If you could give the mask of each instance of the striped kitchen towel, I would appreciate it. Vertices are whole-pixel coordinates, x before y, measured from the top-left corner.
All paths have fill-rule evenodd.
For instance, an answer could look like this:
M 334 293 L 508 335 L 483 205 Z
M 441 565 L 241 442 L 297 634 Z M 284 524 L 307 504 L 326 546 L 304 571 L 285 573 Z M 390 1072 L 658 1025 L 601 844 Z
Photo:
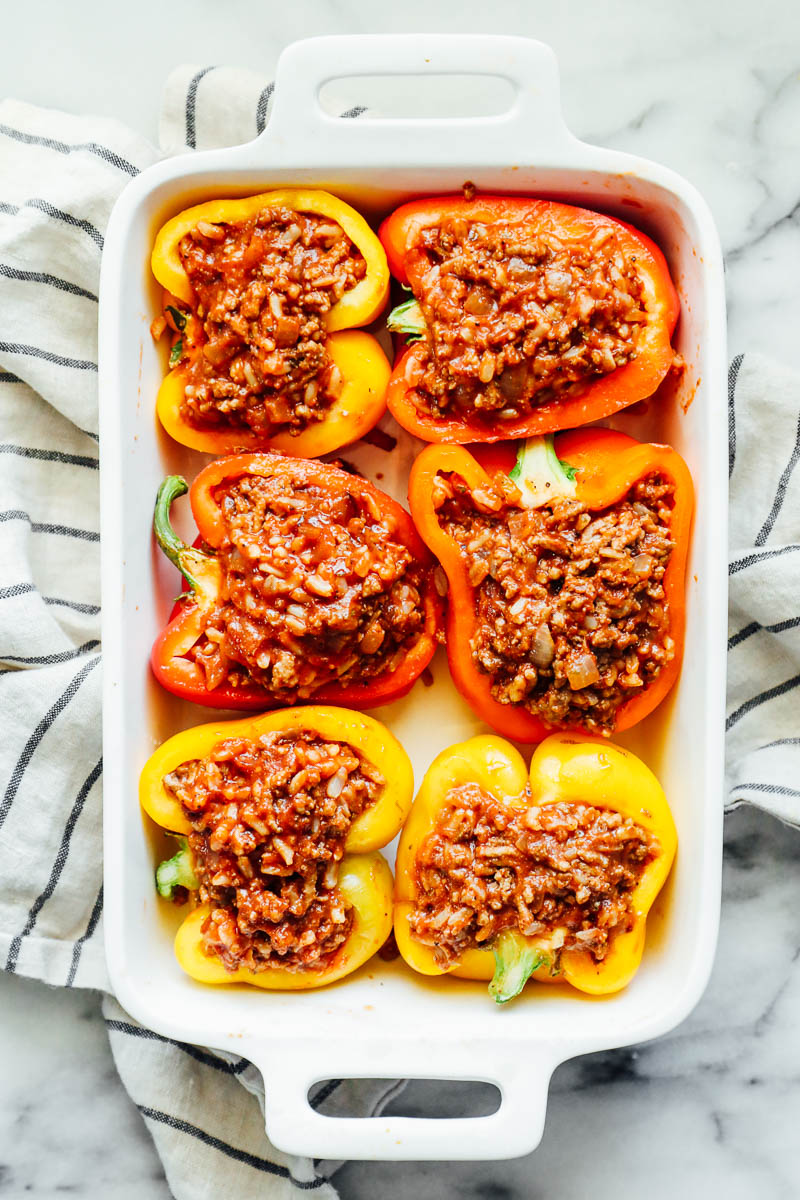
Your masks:
M 800 453 L 800 374 L 750 353 L 735 357 L 729 371 L 729 464 L 731 495 L 730 527 L 726 798 L 730 808 L 746 801 L 768 811 L 789 823 L 800 826 L 800 471 L 796 470 Z
M 112 121 L 69 116 L 12 102 L 0 104 L 0 674 L 4 734 L 0 751 L 0 959 L 6 970 L 62 985 L 108 989 L 102 946 L 101 781 L 97 452 L 97 290 L 104 229 L 114 201 L 129 179 L 162 154 L 243 142 L 264 128 L 273 86 L 253 73 L 220 68 L 184 68 L 169 80 L 160 132 L 161 151 Z M 793 472 L 799 453 L 800 378 L 764 360 L 738 357 L 731 368 L 730 426 L 732 506 L 728 804 L 750 801 L 800 826 L 796 701 L 800 672 L 800 498 Z M 275 1150 L 264 1136 L 260 1075 L 249 1063 L 161 1038 L 135 1024 L 109 995 L 103 1003 L 113 1051 L 123 1082 L 149 1125 L 177 1200 L 289 1196 L 299 1189 L 335 1197 L 329 1177 L 337 1164 L 291 1159 Z M 378 1112 L 395 1091 L 392 1087 L 331 1081 L 313 1099 L 325 1111 Z
M 113 204 L 128 181 L 162 155 L 246 141 L 264 129 L 273 87 L 267 80 L 245 70 L 184 68 L 174 73 L 166 88 L 159 150 L 113 121 L 71 116 L 9 101 L 0 104 L 0 698 L 4 726 L 0 756 L 0 962 L 6 970 L 58 985 L 108 989 L 102 942 L 102 876 L 97 378 L 97 293 L 104 232 Z M 262 1078 L 251 1064 L 157 1036 L 137 1025 L 108 994 L 102 1003 L 114 1056 L 123 1082 L 151 1131 L 173 1193 L 180 1200 L 283 1198 L 305 1191 L 336 1200 L 329 1178 L 339 1163 L 293 1158 L 276 1151 L 264 1134 Z M 399 1088 L 396 1081 L 331 1081 L 318 1087 L 311 1103 L 327 1113 L 377 1115 Z

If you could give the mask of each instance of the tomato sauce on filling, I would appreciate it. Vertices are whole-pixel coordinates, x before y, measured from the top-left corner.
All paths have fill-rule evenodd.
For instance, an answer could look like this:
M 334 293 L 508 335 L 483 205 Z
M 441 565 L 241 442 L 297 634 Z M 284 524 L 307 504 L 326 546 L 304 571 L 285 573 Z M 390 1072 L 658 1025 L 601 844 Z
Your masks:
M 413 937 L 432 948 L 437 963 L 447 969 L 468 949 L 487 948 L 495 937 L 508 928 L 537 939 L 554 952 L 554 967 L 561 949 L 586 949 L 597 962 L 605 957 L 614 934 L 630 929 L 633 921 L 630 899 L 645 869 L 660 851 L 658 839 L 633 821 L 611 810 L 570 802 L 536 805 L 529 794 L 527 807 L 509 807 L 482 790 L 477 784 L 468 784 L 451 790 L 436 817 L 434 828 L 421 843 L 416 860 L 416 904 L 408 917 Z
M 326 313 L 367 274 L 365 260 L 341 227 L 328 218 L 284 208 L 266 208 L 249 220 L 237 224 L 200 222 L 181 241 L 177 252 L 197 298 L 193 321 L 184 306 L 172 303 L 166 313 L 175 327 L 175 311 L 184 329 L 170 361 L 189 356 L 180 414 L 192 425 L 203 430 L 239 428 L 267 436 L 280 431 L 299 434 L 312 423 L 323 419 L 331 404 L 340 396 L 345 382 L 326 350 Z
M 163 779 L 167 790 L 179 801 L 193 828 L 188 838 L 199 883 L 199 901 L 212 909 L 201 927 L 203 952 L 219 959 L 229 972 L 242 968 L 255 973 L 275 966 L 294 971 L 328 968 L 353 929 L 354 913 L 338 885 L 339 867 L 350 825 L 378 799 L 385 783 L 380 771 L 345 743 L 326 741 L 309 732 L 293 733 L 272 732 L 252 741 L 242 738 L 224 739 L 209 756 L 183 763 Z
M 656 473 L 639 480 L 620 501 L 597 513 L 574 499 L 559 498 L 538 508 L 519 507 L 517 487 L 498 472 L 491 487 L 471 492 L 459 475 L 437 475 L 434 498 L 440 524 L 459 544 L 475 595 L 476 625 L 470 648 L 475 666 L 490 677 L 492 698 L 503 704 L 520 705 L 553 728 L 577 726 L 608 737 L 613 729 L 618 708 L 652 682 L 675 654 L 663 581 L 674 546 L 669 529 L 674 486 Z
M 434 415 L 512 420 L 549 401 L 578 394 L 590 383 L 634 359 L 639 331 L 647 319 L 643 284 L 636 268 L 636 256 L 623 248 L 613 227 L 601 227 L 590 237 L 574 240 L 520 223 L 471 221 L 455 215 L 421 231 L 413 249 L 425 256 L 430 266 L 414 288 L 426 325 L 424 367 L 411 396 L 418 408 Z
M 226 534 L 217 552 L 224 576 L 224 599 L 207 615 L 204 633 L 189 653 L 202 670 L 207 688 L 261 685 L 284 703 L 306 698 L 328 683 L 353 684 L 396 670 L 423 631 L 425 618 L 422 595 L 429 566 L 417 562 L 370 495 L 358 498 L 344 491 L 329 491 L 312 483 L 290 483 L 278 474 L 271 477 L 245 475 L 215 489 Z

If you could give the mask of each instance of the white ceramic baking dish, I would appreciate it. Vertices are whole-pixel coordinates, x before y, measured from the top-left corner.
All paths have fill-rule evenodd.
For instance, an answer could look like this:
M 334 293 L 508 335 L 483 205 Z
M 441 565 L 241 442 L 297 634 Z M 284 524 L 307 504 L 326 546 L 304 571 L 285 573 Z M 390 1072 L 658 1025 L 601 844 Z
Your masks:
M 705 988 L 715 947 L 720 883 L 726 599 L 725 337 L 722 264 L 717 235 L 706 204 L 690 185 L 667 169 L 644 160 L 580 143 L 566 129 L 560 111 L 556 61 L 550 49 L 538 42 L 504 37 L 372 36 L 313 39 L 288 47 L 279 62 L 274 113 L 265 133 L 249 145 L 162 161 L 131 182 L 111 216 L 103 261 L 100 327 L 105 789 L 106 942 L 111 980 L 120 1001 L 136 1019 L 164 1035 L 245 1055 L 265 1076 L 267 1129 L 273 1142 L 285 1151 L 322 1157 L 479 1159 L 512 1157 L 533 1150 L 542 1134 L 549 1078 L 556 1065 L 571 1057 L 662 1035 L 685 1017 Z M 498 1010 L 481 984 L 419 978 L 399 963 L 374 962 L 331 989 L 290 994 L 196 984 L 179 969 L 171 941 L 179 917 L 154 894 L 153 865 L 164 846 L 143 820 L 136 800 L 140 766 L 161 740 L 208 715 L 161 692 L 148 671 L 148 651 L 170 608 L 177 578 L 150 541 L 151 512 L 158 483 L 168 471 L 195 475 L 202 458 L 171 443 L 156 425 L 153 403 L 165 360 L 147 332 L 159 300 L 147 263 L 154 234 L 165 218 L 201 199 L 303 183 L 329 189 L 377 219 L 410 196 L 458 190 L 468 178 L 480 189 L 554 197 L 601 209 L 633 222 L 655 237 L 666 254 L 683 303 L 677 341 L 688 368 L 659 398 L 613 422 L 640 437 L 671 442 L 686 457 L 696 482 L 697 508 L 688 578 L 686 655 L 680 684 L 659 711 L 623 740 L 643 756 L 663 782 L 677 821 L 681 846 L 671 881 L 650 919 L 644 964 L 630 987 L 612 998 L 592 1000 L 569 989 L 530 987 L 516 1003 Z M 319 108 L 319 88 L 334 77 L 385 75 L 493 75 L 511 82 L 515 99 L 505 114 L 473 119 L 336 119 Z M 308 1087 L 322 1078 L 398 1076 L 485 1080 L 497 1084 L 503 1097 L 497 1113 L 476 1119 L 329 1118 L 308 1107 Z M 441 659 L 435 665 L 436 684 L 378 713 L 406 744 L 418 781 L 439 749 L 481 728 L 456 695 Z M 349 454 L 374 473 L 376 450 Z M 383 487 L 393 474 L 382 457 Z

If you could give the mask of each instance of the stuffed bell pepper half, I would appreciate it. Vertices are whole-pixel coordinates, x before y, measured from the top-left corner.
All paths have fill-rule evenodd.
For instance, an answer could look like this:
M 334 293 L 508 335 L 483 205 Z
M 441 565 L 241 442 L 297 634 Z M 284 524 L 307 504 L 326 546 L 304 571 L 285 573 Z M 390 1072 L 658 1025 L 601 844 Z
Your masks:
M 535 743 L 559 728 L 605 736 L 627 729 L 652 712 L 677 680 L 683 651 L 685 616 L 685 573 L 693 508 L 693 486 L 686 463 L 670 446 L 642 443 L 614 430 L 592 428 L 528 439 L 516 452 L 508 445 L 478 448 L 430 445 L 418 457 L 410 475 L 410 506 L 418 531 L 441 563 L 449 593 L 446 632 L 448 658 L 453 681 L 479 717 L 497 731 L 520 742 Z
M 578 426 L 611 414 L 653 394 L 672 366 L 680 364 L 670 343 L 679 312 L 678 299 L 664 256 L 652 240 L 632 226 L 596 212 L 546 200 L 493 195 L 433 197 L 404 204 L 385 220 L 379 231 L 393 276 L 413 295 L 390 314 L 388 326 L 410 342 L 394 367 L 387 398 L 390 411 L 405 429 L 426 441 L 460 443 L 518 438 Z
M 396 865 L 395 938 L 403 958 L 415 970 L 431 977 L 448 973 L 470 980 L 490 980 L 490 995 L 500 1004 L 518 995 L 529 978 L 542 983 L 563 982 L 588 994 L 605 995 L 626 987 L 638 969 L 644 948 L 646 917 L 670 871 L 676 848 L 676 831 L 664 793 L 651 771 L 630 752 L 607 742 L 552 735 L 536 749 L 529 770 L 513 745 L 488 734 L 451 747 L 438 756 L 428 771 L 402 833 Z
M 152 325 L 154 337 L 170 332 L 169 372 L 158 393 L 157 412 L 162 425 L 175 440 L 196 450 L 218 455 L 244 449 L 271 449 L 306 457 L 316 457 L 359 439 L 383 414 L 390 366 L 376 339 L 357 328 L 373 321 L 384 307 L 388 290 L 388 268 L 381 244 L 362 216 L 344 202 L 324 191 L 289 188 L 241 199 L 217 199 L 186 210 L 169 220 L 157 234 L 151 260 L 153 274 L 163 289 L 163 312 Z
M 441 600 L 435 588 L 433 560 L 404 508 L 363 478 L 335 465 L 274 454 L 243 454 L 213 461 L 196 477 L 189 497 L 200 540 L 194 547 L 184 544 L 169 524 L 171 502 L 188 489 L 182 477 L 168 476 L 158 494 L 154 522 L 156 540 L 186 578 L 189 590 L 179 598 L 170 621 L 154 645 L 150 664 L 164 688 L 183 698 L 212 707 L 260 710 L 308 701 L 371 708 L 406 694 L 432 658 L 441 621 Z
M 299 990 L 323 986 L 353 972 L 381 948 L 392 929 L 392 874 L 379 849 L 393 839 L 404 822 L 412 801 L 413 779 L 409 758 L 387 729 L 372 718 L 342 709 L 318 706 L 196 727 L 172 737 L 149 758 L 140 777 L 140 798 L 143 809 L 156 824 L 179 840 L 177 852 L 157 866 L 156 887 L 163 898 L 191 906 L 177 933 L 174 947 L 180 965 L 193 978 L 207 984 L 247 983 L 264 989 Z

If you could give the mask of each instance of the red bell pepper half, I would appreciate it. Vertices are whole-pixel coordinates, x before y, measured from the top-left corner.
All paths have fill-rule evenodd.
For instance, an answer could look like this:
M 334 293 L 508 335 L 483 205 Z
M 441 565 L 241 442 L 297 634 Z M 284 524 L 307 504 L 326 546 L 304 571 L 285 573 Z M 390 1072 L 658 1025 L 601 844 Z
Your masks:
M 436 646 L 442 606 L 433 582 L 433 560 L 407 512 L 367 480 L 330 464 L 269 454 L 248 453 L 215 460 L 198 475 L 190 490 L 190 501 L 200 537 L 192 548 L 181 541 L 170 525 L 169 514 L 173 500 L 187 492 L 185 480 L 170 475 L 159 488 L 154 517 L 154 533 L 161 548 L 182 573 L 190 589 L 178 599 L 169 623 L 154 644 L 150 663 L 157 679 L 169 692 L 196 703 L 219 708 L 260 710 L 287 705 L 286 695 L 276 696 L 241 669 L 237 684 L 227 678 L 209 691 L 205 672 L 191 652 L 204 637 L 211 616 L 228 598 L 226 573 L 216 553 L 226 537 L 225 523 L 216 492 L 244 476 L 280 477 L 287 493 L 311 484 L 320 491 L 351 497 L 360 510 L 367 512 L 409 550 L 414 563 L 422 565 L 421 602 L 423 621 L 416 637 L 406 646 L 398 665 L 395 653 L 389 668 L 347 684 L 329 680 L 300 701 L 368 708 L 387 703 L 406 694 L 430 661 Z
M 566 481 L 573 497 L 593 513 L 602 513 L 623 499 L 636 482 L 653 474 L 663 477 L 675 489 L 668 528 L 674 547 L 663 579 L 664 603 L 675 653 L 661 671 L 617 708 L 613 730 L 615 734 L 630 728 L 652 712 L 672 688 L 679 675 L 684 645 L 685 617 L 685 575 L 694 501 L 692 480 L 684 460 L 670 446 L 637 442 L 623 433 L 598 427 L 562 433 L 553 438 L 538 439 L 545 456 L 536 458 L 536 465 L 547 464 L 538 482 L 539 495 L 555 496 L 562 480 Z M 513 473 L 514 447 L 509 445 L 476 448 L 476 456 L 465 447 L 427 445 L 413 465 L 409 486 L 410 508 L 421 536 L 438 558 L 450 584 L 446 629 L 447 652 L 453 681 L 475 713 L 500 734 L 523 743 L 537 743 L 558 728 L 580 733 L 590 732 L 580 725 L 552 726 L 521 704 L 499 703 L 492 695 L 492 677 L 477 666 L 470 649 L 478 629 L 477 589 L 469 582 L 470 557 L 441 523 L 435 501 L 437 475 L 457 475 L 471 490 L 490 489 L 495 472 Z M 525 486 L 537 484 L 535 472 Z M 549 468 L 549 461 L 555 465 L 555 475 Z
M 632 226 L 596 212 L 546 200 L 498 195 L 478 195 L 472 199 L 449 195 L 408 202 L 397 209 L 381 224 L 380 235 L 392 274 L 415 297 L 390 314 L 389 327 L 411 335 L 410 343 L 395 363 L 387 394 L 388 407 L 400 425 L 427 442 L 489 442 L 527 437 L 575 427 L 606 417 L 653 394 L 676 360 L 670 340 L 679 315 L 678 298 L 663 253 L 651 239 Z M 583 252 L 613 235 L 618 250 L 633 264 L 643 287 L 640 303 L 645 315 L 638 327 L 633 357 L 608 373 L 590 377 L 577 391 L 566 391 L 505 419 L 495 412 L 462 411 L 452 405 L 443 412 L 430 411 L 416 392 L 430 359 L 430 343 L 426 331 L 425 300 L 430 278 L 440 272 L 419 239 L 425 230 L 456 220 L 463 226 L 474 222 L 520 229 L 534 239 L 541 234 L 556 239 L 560 246 L 575 246 Z M 501 294 L 494 297 L 501 306 L 507 302 Z M 535 353 L 527 362 L 535 368 Z

